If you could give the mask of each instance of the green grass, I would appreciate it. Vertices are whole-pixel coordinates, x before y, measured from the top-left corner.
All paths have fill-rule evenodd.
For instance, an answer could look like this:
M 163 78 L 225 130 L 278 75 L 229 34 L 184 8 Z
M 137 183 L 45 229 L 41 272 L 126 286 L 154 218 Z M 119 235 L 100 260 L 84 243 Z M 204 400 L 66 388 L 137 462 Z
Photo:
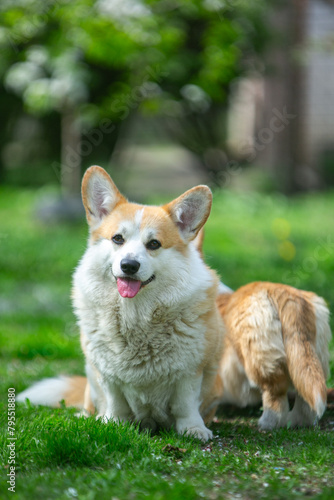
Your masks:
M 314 429 L 259 432 L 256 425 L 261 409 L 222 409 L 212 427 L 214 440 L 206 445 L 194 439 L 177 436 L 174 432 L 165 432 L 152 436 L 131 425 L 103 424 L 93 418 L 77 419 L 74 410 L 41 408 L 22 405 L 16 406 L 16 494 L 8 492 L 6 482 L 9 452 L 8 444 L 6 394 L 10 386 L 18 392 L 35 380 L 60 373 L 83 374 L 84 364 L 70 302 L 71 274 L 85 248 L 87 235 L 84 222 L 76 226 L 57 225 L 43 226 L 34 217 L 35 192 L 0 188 L 0 265 L 1 281 L 0 304 L 0 346 L 1 350 L 0 383 L 3 396 L 1 406 L 0 453 L 3 473 L 0 488 L 0 498 L 36 499 L 178 499 L 219 498 L 268 499 L 305 498 L 332 499 L 334 495 L 334 407 L 328 408 L 318 427 Z M 291 285 L 313 290 L 326 298 L 330 307 L 334 311 L 334 234 L 333 229 L 334 193 L 305 196 L 291 200 L 272 195 L 215 193 L 213 210 L 206 229 L 205 249 L 208 264 L 218 270 L 224 282 L 234 288 L 253 280 L 283 281 Z M 331 374 L 329 385 L 334 386 L 334 345 L 332 341 Z

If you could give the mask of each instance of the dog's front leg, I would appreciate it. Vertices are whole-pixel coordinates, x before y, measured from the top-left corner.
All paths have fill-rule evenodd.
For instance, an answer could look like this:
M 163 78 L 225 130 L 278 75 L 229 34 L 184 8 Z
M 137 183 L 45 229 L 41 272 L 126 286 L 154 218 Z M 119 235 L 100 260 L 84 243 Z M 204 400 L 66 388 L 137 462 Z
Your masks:
M 100 382 L 105 396 L 105 411 L 98 414 L 97 418 L 102 418 L 102 420 L 106 422 L 110 420 L 119 421 L 127 421 L 131 420 L 132 416 L 132 412 L 124 395 L 122 391 L 118 385 L 114 383 L 110 383 L 109 381 L 104 380 Z
M 171 403 L 171 410 L 176 422 L 176 431 L 181 434 L 185 433 L 205 441 L 212 438 L 212 432 L 208 429 L 206 427 L 199 411 L 200 403 L 200 397 L 202 381 L 202 375 L 200 376 L 185 377 L 176 382 L 176 388 Z

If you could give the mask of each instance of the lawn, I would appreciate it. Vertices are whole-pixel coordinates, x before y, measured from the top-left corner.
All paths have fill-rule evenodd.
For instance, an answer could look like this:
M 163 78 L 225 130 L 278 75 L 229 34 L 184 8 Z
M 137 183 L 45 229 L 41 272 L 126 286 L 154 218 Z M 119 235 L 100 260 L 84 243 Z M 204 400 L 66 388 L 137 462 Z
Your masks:
M 0 488 L 0 498 L 36 499 L 180 499 L 215 498 L 270 499 L 305 498 L 334 499 L 334 406 L 329 406 L 320 424 L 315 429 L 258 432 L 256 423 L 261 412 L 259 408 L 241 411 L 231 408 L 222 408 L 213 426 L 214 440 L 205 445 L 194 439 L 177 436 L 173 431 L 151 436 L 130 425 L 103 424 L 92 419 L 77 419 L 72 409 L 36 408 L 21 404 L 16 406 L 15 449 L 16 494 L 7 490 L 10 452 L 7 427 L 7 390 L 14 387 L 17 393 L 34 381 L 60 373 L 83 374 L 84 362 L 80 349 L 77 329 L 70 302 L 71 274 L 86 245 L 87 233 L 84 221 L 74 226 L 41 224 L 33 217 L 36 194 L 32 191 L 0 188 L 0 271 L 1 275 L 0 304 L 1 326 L 0 330 L 2 407 L 1 444 L 2 480 Z M 213 211 L 207 224 L 205 247 L 208 265 L 218 270 L 223 281 L 233 288 L 254 280 L 282 281 L 291 285 L 312 290 L 325 297 L 330 307 L 334 311 L 334 232 L 333 228 L 334 196 L 330 193 L 304 196 L 289 200 L 280 195 L 239 194 L 215 193 Z M 331 345 L 331 377 L 328 384 L 334 386 L 334 341 Z

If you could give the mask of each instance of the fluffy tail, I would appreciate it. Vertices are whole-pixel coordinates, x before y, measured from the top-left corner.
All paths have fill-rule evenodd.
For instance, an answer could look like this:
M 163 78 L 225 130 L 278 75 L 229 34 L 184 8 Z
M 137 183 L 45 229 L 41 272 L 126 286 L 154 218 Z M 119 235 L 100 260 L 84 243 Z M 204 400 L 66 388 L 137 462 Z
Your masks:
M 326 409 L 327 395 L 327 391 L 323 369 L 315 352 L 313 345 L 309 342 L 302 342 L 297 333 L 294 340 L 286 342 L 287 362 L 291 379 L 297 391 L 302 397 L 316 413 L 320 419 Z
M 55 407 L 59 407 L 62 400 L 65 401 L 66 406 L 75 407 L 80 409 L 83 408 L 84 402 L 84 396 L 86 384 L 86 377 L 74 376 L 75 377 L 60 376 L 58 377 L 43 379 L 17 395 L 16 400 L 17 402 L 24 402 L 27 397 L 33 405 L 41 405 Z
M 297 391 L 315 412 L 320 419 L 326 408 L 327 395 L 326 380 L 328 373 L 328 344 L 331 334 L 328 322 L 329 312 L 323 300 L 318 297 L 314 296 L 313 300 L 291 300 L 287 300 L 281 310 L 281 320 L 288 367 L 291 379 Z

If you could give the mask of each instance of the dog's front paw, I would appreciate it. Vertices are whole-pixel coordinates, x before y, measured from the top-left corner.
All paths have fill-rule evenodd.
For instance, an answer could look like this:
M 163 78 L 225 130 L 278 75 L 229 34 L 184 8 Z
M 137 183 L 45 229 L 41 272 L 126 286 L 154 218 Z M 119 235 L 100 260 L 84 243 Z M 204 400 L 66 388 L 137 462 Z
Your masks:
M 204 441 L 211 439 L 213 435 L 211 431 L 207 429 L 204 423 L 200 417 L 199 418 L 190 420 L 186 419 L 179 419 L 176 423 L 176 429 L 179 434 L 185 434 L 188 436 L 192 436 Z
M 106 414 L 99 414 L 96 416 L 96 420 L 101 421 L 103 423 L 108 423 L 111 418 L 111 417 Z
M 204 426 L 205 427 L 193 427 L 186 430 L 186 435 L 195 437 L 205 442 L 205 441 L 212 439 L 213 435 L 212 431 L 211 431 Z

